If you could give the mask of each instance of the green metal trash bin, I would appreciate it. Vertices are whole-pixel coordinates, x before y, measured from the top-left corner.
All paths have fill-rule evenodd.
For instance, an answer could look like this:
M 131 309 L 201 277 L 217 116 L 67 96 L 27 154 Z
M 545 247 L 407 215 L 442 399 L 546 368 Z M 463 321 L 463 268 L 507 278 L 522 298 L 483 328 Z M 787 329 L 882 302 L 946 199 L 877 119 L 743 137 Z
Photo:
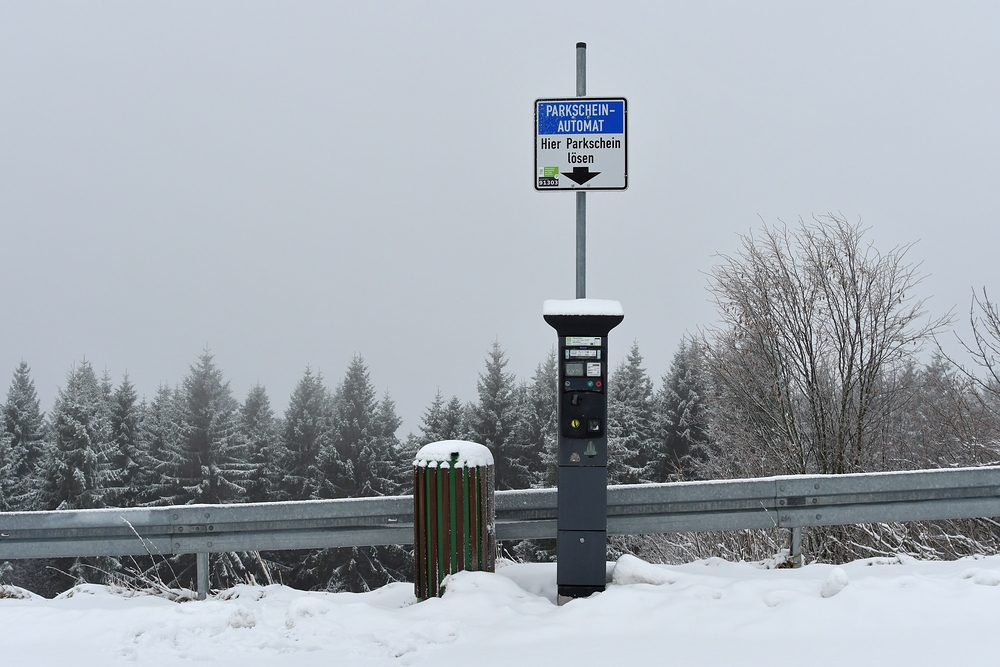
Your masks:
M 414 539 L 415 593 L 419 600 L 442 595 L 441 583 L 447 575 L 462 570 L 494 572 L 496 559 L 494 484 L 494 461 L 489 448 L 475 443 L 451 440 L 428 444 L 419 450 L 414 461 Z

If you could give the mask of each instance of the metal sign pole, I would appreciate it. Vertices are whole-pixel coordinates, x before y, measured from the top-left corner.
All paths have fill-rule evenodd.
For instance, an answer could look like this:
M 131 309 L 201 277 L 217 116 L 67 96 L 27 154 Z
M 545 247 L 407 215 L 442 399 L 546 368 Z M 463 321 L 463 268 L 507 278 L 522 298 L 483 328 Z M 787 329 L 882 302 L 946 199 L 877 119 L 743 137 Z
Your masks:
M 625 318 L 619 302 L 586 299 L 586 190 L 623 190 L 627 188 L 627 100 L 623 98 L 588 98 L 586 94 L 586 42 L 576 43 L 576 98 L 535 99 L 535 190 L 576 190 L 576 299 L 546 301 L 543 310 L 544 320 L 555 328 L 559 337 L 558 424 L 557 586 L 559 603 L 575 597 L 584 597 L 605 589 L 607 528 L 607 449 L 608 333 Z
M 586 298 L 586 193 L 579 190 L 576 194 L 576 299 Z M 586 97 L 586 43 L 578 42 L 576 46 L 576 97 Z

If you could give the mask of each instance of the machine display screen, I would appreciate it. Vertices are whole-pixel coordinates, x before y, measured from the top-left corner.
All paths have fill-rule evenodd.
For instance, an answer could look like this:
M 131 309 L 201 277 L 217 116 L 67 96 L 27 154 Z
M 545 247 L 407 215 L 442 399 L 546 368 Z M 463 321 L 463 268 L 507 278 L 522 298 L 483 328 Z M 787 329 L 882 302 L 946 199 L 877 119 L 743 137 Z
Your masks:
M 580 362 L 571 362 L 565 364 L 565 377 L 584 377 L 584 363 Z

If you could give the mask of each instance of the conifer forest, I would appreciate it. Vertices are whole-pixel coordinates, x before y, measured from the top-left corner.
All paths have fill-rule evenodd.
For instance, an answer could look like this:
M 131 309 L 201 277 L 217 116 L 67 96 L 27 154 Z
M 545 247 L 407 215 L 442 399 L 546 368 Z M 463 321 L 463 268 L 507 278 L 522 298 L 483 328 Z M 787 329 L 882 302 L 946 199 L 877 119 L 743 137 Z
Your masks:
M 920 296 L 920 274 L 903 247 L 880 251 L 865 241 L 865 228 L 833 215 L 747 234 L 738 253 L 720 258 L 708 281 L 719 319 L 678 341 L 670 368 L 651 378 L 637 341 L 616 341 L 616 348 L 628 350 L 609 377 L 609 484 L 624 484 L 796 474 L 829 474 L 988 465 L 1000 463 L 1000 312 L 985 290 L 976 291 L 964 317 L 927 314 Z M 555 486 L 557 361 L 554 350 L 542 356 L 531 377 L 516 378 L 499 340 L 487 348 L 474 397 L 433 394 L 415 431 L 401 438 L 399 417 L 390 393 L 377 394 L 363 358 L 355 355 L 342 378 L 330 379 L 306 366 L 283 412 L 275 410 L 263 385 L 236 397 L 211 352 L 203 350 L 177 385 L 161 385 L 153 396 L 139 396 L 129 377 L 114 378 L 96 371 L 92 361 L 78 361 L 68 370 L 53 405 L 41 406 L 27 359 L 14 368 L 5 397 L 0 394 L 0 512 L 209 503 L 242 503 L 410 494 L 413 456 L 421 445 L 444 439 L 470 440 L 488 446 L 494 455 L 498 490 Z M 212 556 L 212 587 L 220 588 L 243 582 L 280 583 L 305 589 L 362 591 L 411 577 L 412 554 L 408 546 L 227 554 Z M 803 547 L 809 557 L 834 563 L 882 554 L 906 553 L 925 558 L 951 558 L 1000 548 L 1000 526 L 990 519 L 807 529 Z M 193 587 L 194 556 L 0 562 L 0 579 L 49 596 L 80 582 L 161 582 L 169 586 Z M 608 550 L 672 563 L 714 555 L 734 559 L 766 558 L 781 552 L 787 537 L 777 530 L 691 535 L 613 537 Z M 503 544 L 504 556 L 523 561 L 554 559 L 553 544 L 542 540 Z M 963 354 L 956 360 L 939 342 L 958 339 Z

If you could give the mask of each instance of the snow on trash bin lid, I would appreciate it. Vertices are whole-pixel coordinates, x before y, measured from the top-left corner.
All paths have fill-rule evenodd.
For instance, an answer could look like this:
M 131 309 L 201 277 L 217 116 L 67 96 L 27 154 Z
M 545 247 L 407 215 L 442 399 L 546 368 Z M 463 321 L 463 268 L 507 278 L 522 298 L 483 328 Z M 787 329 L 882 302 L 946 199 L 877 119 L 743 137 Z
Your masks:
M 450 462 L 455 453 L 458 457 L 455 467 L 476 467 L 494 465 L 494 459 L 488 447 L 472 442 L 456 440 L 449 440 L 431 443 L 424 446 L 417 452 L 414 462 L 414 466 L 426 467 L 430 463 Z

